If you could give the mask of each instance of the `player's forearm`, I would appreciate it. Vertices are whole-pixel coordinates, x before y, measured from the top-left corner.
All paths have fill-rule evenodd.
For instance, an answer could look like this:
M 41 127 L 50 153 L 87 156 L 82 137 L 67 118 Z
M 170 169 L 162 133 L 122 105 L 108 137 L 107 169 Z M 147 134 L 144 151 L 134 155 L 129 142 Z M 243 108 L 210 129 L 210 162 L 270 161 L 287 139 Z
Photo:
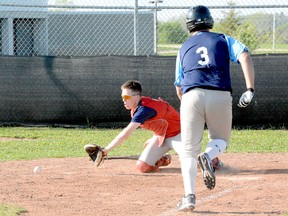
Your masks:
M 119 133 L 114 140 L 113 140 L 104 148 L 104 152 L 107 153 L 113 149 L 120 145 L 127 139 L 130 134 L 126 134 L 125 131 L 123 131 Z
M 244 74 L 246 85 L 247 88 L 251 88 L 254 89 L 254 85 L 255 75 L 254 68 L 253 64 L 252 59 L 249 54 L 249 53 L 244 52 L 246 53 L 242 53 L 239 58 L 239 61 L 241 64 L 242 69 Z
M 104 148 L 104 153 L 107 153 L 121 144 L 125 141 L 140 124 L 141 123 L 131 123 L 119 133 L 113 141 Z

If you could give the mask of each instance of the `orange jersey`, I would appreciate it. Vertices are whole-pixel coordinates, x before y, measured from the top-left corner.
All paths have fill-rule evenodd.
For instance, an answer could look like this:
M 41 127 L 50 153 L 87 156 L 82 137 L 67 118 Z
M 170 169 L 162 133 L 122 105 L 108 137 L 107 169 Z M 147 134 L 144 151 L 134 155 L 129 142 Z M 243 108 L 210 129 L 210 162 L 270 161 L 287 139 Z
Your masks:
M 145 121 L 140 127 L 144 129 L 150 130 L 154 132 L 154 135 L 158 136 L 159 142 L 160 147 L 164 141 L 165 138 L 167 138 L 175 136 L 179 134 L 181 130 L 180 121 L 180 114 L 171 106 L 165 101 L 163 101 L 160 97 L 158 100 L 143 96 L 138 106 L 135 110 L 131 110 L 131 115 L 132 119 L 133 117 L 141 106 L 150 108 L 156 111 L 156 116 L 153 117 L 146 120 Z

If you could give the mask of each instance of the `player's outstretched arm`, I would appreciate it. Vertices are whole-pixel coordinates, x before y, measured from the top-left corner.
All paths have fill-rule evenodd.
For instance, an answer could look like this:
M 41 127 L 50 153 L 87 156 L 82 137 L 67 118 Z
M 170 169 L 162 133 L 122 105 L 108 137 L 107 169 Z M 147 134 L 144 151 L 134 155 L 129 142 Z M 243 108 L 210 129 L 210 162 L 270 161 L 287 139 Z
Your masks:
M 101 150 L 106 154 L 110 151 L 118 146 L 124 142 L 132 133 L 135 130 L 140 126 L 140 123 L 132 122 L 131 122 L 116 136 L 116 138 L 109 143 L 106 147 Z

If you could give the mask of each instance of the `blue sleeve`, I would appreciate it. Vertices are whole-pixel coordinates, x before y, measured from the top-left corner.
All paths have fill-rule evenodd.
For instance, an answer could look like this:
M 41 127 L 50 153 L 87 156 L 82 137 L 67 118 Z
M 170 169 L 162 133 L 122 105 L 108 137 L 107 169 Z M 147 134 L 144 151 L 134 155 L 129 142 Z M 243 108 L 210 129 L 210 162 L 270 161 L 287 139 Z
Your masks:
M 249 49 L 243 44 L 232 37 L 230 36 L 225 35 L 225 38 L 227 42 L 229 51 L 229 56 L 231 61 L 237 63 L 239 63 L 238 59 L 239 59 L 240 54 L 244 52 L 249 52 Z
M 176 61 L 175 76 L 175 80 L 174 85 L 176 86 L 180 86 L 181 84 L 181 82 L 184 77 L 183 69 L 180 61 L 180 50 L 177 55 Z
M 157 115 L 157 111 L 154 109 L 147 107 L 143 106 L 139 106 L 137 110 L 134 114 L 134 115 L 131 120 L 131 122 L 135 122 L 139 123 L 144 124 L 144 122 L 156 116 Z

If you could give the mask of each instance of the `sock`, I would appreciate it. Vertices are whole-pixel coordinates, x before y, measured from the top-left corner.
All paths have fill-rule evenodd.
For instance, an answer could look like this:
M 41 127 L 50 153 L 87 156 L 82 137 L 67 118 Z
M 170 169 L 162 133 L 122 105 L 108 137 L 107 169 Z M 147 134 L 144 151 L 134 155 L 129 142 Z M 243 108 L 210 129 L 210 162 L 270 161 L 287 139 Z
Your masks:
M 197 160 L 194 158 L 190 157 L 188 158 L 183 158 L 181 161 L 181 170 L 183 179 L 185 196 L 186 196 L 189 194 L 195 194 L 195 189 L 197 177 Z
M 225 141 L 221 139 L 214 139 L 210 141 L 207 146 L 205 151 L 209 156 L 211 160 L 217 157 L 221 154 L 224 153 L 225 149 L 226 149 L 227 145 L 226 141 Z

